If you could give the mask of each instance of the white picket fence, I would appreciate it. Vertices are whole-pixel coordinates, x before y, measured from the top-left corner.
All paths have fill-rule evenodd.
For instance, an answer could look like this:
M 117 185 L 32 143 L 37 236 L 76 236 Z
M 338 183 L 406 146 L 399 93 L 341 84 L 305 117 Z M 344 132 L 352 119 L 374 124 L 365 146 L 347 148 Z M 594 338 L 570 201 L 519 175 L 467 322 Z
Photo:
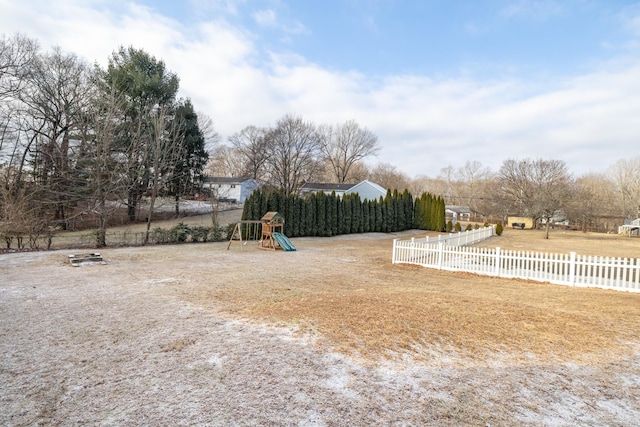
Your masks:
M 490 248 L 451 246 L 444 242 L 430 243 L 411 240 L 401 240 L 395 239 L 392 260 L 394 264 L 404 263 L 420 265 L 425 267 L 453 271 L 461 271 L 497 277 L 526 279 L 564 285 L 584 287 L 595 287 L 623 291 L 640 292 L 640 258 L 619 258 L 577 255 L 574 251 L 568 254 L 545 253 L 505 250 L 498 248 Z
M 431 236 L 427 236 L 423 239 L 418 239 L 412 238 L 411 241 L 434 244 L 441 242 L 450 246 L 466 246 L 489 238 L 496 235 L 495 230 L 495 225 L 462 232 L 454 233 L 450 233 L 446 235 L 439 235 L 435 237 Z

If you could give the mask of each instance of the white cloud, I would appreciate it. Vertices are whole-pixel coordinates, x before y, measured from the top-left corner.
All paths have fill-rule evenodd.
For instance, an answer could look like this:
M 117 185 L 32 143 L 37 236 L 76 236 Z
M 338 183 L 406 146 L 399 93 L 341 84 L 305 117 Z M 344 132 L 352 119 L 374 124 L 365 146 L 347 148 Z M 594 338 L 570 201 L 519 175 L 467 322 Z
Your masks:
M 279 30 L 287 35 L 300 34 L 308 33 L 307 28 L 301 23 L 296 21 L 284 23 L 279 21 L 276 10 L 270 9 L 266 10 L 260 10 L 253 13 L 253 19 L 260 27 Z
M 258 25 L 265 27 L 276 27 L 277 23 L 276 12 L 273 10 L 262 10 L 254 12 L 254 19 Z

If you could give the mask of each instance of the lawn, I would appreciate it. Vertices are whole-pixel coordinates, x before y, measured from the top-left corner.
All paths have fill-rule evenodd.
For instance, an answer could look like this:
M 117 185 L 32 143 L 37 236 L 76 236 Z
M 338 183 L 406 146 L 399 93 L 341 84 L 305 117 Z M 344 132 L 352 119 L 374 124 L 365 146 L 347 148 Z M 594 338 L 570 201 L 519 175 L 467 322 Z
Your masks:
M 72 268 L 66 258 L 70 251 L 0 254 L 0 408 L 0 425 L 66 424 L 157 425 L 462 425 L 633 425 L 640 417 L 640 294 L 485 277 L 391 264 L 392 239 L 424 236 L 425 232 L 411 231 L 390 235 L 377 233 L 319 238 L 292 238 L 297 252 L 261 251 L 254 242 L 209 243 L 102 249 L 106 264 Z M 640 240 L 610 235 L 553 232 L 548 241 L 537 231 L 506 230 L 504 235 L 481 244 L 526 250 L 631 256 L 640 248 Z

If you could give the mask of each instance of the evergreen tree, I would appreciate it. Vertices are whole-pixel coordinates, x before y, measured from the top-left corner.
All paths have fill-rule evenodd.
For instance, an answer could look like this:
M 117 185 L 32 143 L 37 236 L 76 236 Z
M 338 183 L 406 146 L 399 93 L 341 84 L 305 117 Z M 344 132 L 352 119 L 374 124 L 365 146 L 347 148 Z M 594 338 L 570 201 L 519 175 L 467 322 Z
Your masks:
M 379 213 L 378 212 L 377 199 L 374 199 L 369 202 L 370 214 L 370 231 L 373 232 L 380 231 L 377 228 L 378 217 Z
M 413 198 L 410 192 L 406 188 L 402 195 L 402 199 L 404 214 L 404 223 L 403 230 L 407 230 L 413 228 Z
M 306 208 L 306 229 L 305 236 L 317 236 L 317 217 L 316 194 L 309 194 L 305 200 Z
M 252 216 L 253 205 L 258 193 L 261 190 L 256 190 L 245 201 L 243 208 L 243 211 L 241 217 L 242 220 L 247 220 L 251 218 Z
M 330 231 L 329 229 L 330 236 L 333 236 L 337 234 L 338 225 L 337 210 L 337 200 L 335 195 L 334 193 L 331 197 L 330 208 L 330 214 L 331 218 L 330 225 Z
M 352 233 L 352 226 L 353 216 L 352 207 L 353 207 L 352 203 L 352 199 L 353 199 L 352 195 L 344 195 L 342 201 L 342 209 L 343 217 L 341 222 L 342 230 L 342 234 L 348 234 Z
M 446 207 L 444 199 L 442 197 L 438 197 L 437 217 L 436 219 L 438 224 L 438 228 L 436 229 L 443 231 L 445 228 L 445 213 Z
M 387 190 L 387 193 L 382 202 L 382 210 L 383 220 L 382 227 L 381 231 L 386 233 L 393 231 L 393 219 L 392 198 L 392 194 L 390 190 Z
M 326 214 L 325 201 L 326 197 L 323 192 L 316 193 L 316 230 L 317 228 L 316 235 L 319 236 L 325 236 L 326 228 Z
M 417 229 L 423 229 L 422 226 L 421 218 L 422 208 L 422 201 L 420 197 L 419 197 L 415 199 L 413 213 L 414 211 L 413 220 L 413 227 Z
M 299 227 L 300 223 L 299 212 L 296 205 L 296 201 L 299 197 L 296 195 L 290 195 L 286 198 L 287 200 L 286 207 L 287 205 L 285 220 L 286 218 L 285 226 L 286 230 L 285 234 L 291 237 L 295 237 L 299 236 Z M 288 222 L 291 225 L 287 228 L 286 226 Z
M 384 221 L 382 208 L 384 203 L 384 199 L 380 196 L 375 205 L 375 224 L 374 231 L 377 232 L 383 232 L 383 221 Z
M 178 124 L 180 137 L 175 143 L 176 147 L 174 156 L 175 160 L 169 167 L 172 171 L 170 183 L 170 191 L 173 195 L 176 203 L 175 208 L 177 216 L 179 213 L 179 201 L 181 196 L 194 194 L 197 189 L 201 187 L 203 176 L 203 170 L 208 158 L 208 154 L 205 149 L 205 138 L 198 125 L 198 117 L 190 100 L 188 99 L 179 103 L 175 113 L 175 120 Z
M 262 193 L 262 194 L 258 200 L 259 201 L 257 205 L 256 206 L 255 218 L 253 218 L 257 220 L 260 219 L 269 211 L 268 206 L 269 201 L 268 196 L 266 193 Z
M 299 236 L 306 236 L 308 235 L 306 231 L 307 227 L 306 200 L 298 196 L 296 205 L 298 211 L 299 223 Z
M 369 202 L 366 198 L 362 203 L 362 222 L 363 226 L 362 228 L 362 232 L 367 233 L 371 231 L 370 220 L 370 204 Z
M 353 194 L 350 200 L 352 220 L 351 221 L 351 233 L 362 233 L 363 231 L 362 212 L 363 214 L 363 205 L 358 194 Z
M 336 201 L 337 205 L 336 206 L 337 217 L 338 223 L 338 227 L 337 234 L 347 234 L 346 229 L 345 223 L 346 225 L 345 210 L 345 203 L 344 198 L 338 197 L 337 196 Z

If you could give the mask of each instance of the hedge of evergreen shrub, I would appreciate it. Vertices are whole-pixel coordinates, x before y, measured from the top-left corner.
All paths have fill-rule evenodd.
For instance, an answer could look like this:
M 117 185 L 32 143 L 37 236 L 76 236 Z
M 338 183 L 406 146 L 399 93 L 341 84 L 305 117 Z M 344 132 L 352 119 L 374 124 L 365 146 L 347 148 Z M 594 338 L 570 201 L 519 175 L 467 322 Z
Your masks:
M 327 195 L 323 193 L 311 194 L 303 198 L 296 195 L 285 196 L 281 191 L 265 192 L 257 189 L 245 202 L 242 216 L 242 220 L 260 220 L 266 212 L 277 211 L 285 218 L 284 233 L 289 237 L 312 236 L 321 236 L 326 237 L 341 234 L 372 232 L 396 232 L 415 228 L 425 230 L 444 231 L 446 226 L 445 221 L 445 208 L 444 199 L 425 193 L 415 200 L 409 192 L 388 191 L 385 197 L 372 200 L 361 200 L 359 194 L 351 194 L 340 197 L 334 193 Z

